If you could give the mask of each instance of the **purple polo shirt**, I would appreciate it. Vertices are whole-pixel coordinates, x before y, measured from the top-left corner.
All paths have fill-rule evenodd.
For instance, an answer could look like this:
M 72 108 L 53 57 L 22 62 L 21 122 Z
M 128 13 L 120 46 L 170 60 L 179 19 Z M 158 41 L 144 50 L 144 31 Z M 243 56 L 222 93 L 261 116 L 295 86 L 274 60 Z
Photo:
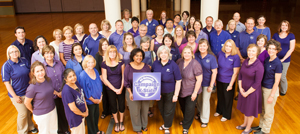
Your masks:
M 152 20 L 151 22 L 146 19 L 144 20 L 139 24 L 144 24 L 148 27 L 147 31 L 147 35 L 151 36 L 154 35 L 155 35 L 155 30 L 156 26 L 160 25 L 159 24 L 157 20 L 153 19 Z
M 103 38 L 101 34 L 98 34 L 98 36 L 95 41 L 91 36 L 90 34 L 84 41 L 82 45 L 82 47 L 85 53 L 93 56 L 94 58 L 96 54 L 99 50 L 99 43 L 100 39 L 102 39 Z
M 27 39 L 25 39 L 25 42 L 23 46 L 18 40 L 16 40 L 10 45 L 15 45 L 19 50 L 21 54 L 20 53 L 20 57 L 24 57 L 29 63 L 31 63 L 31 59 L 33 52 L 34 54 L 33 42 L 31 40 Z
M 264 63 L 264 76 L 262 82 L 262 86 L 269 89 L 272 89 L 275 82 L 275 74 L 278 73 L 282 73 L 282 71 L 283 67 L 281 62 L 279 58 L 277 56 L 273 61 L 269 61 L 270 59 L 270 57 L 266 58 L 266 59 Z
M 226 56 L 224 52 L 222 51 L 220 51 L 217 56 L 218 62 L 218 68 L 217 81 L 219 81 L 225 83 L 230 83 L 232 75 L 233 75 L 233 69 L 237 67 L 240 67 L 240 59 L 238 55 L 239 54 L 233 55 L 229 55 L 226 59 Z
M 122 40 L 123 42 L 123 37 L 124 33 L 126 33 L 124 30 L 123 32 L 120 36 L 117 32 L 116 30 L 115 32 L 110 35 L 109 39 L 109 43 L 110 45 L 114 45 L 117 49 L 118 51 L 123 45 Z
M 72 112 L 68 104 L 72 103 L 74 102 L 76 106 L 81 112 L 85 112 L 86 110 L 84 96 L 83 90 L 78 82 L 75 83 L 78 88 L 78 91 L 75 90 L 66 84 L 64 85 L 62 93 L 62 100 L 64 107 L 65 114 L 68 121 L 68 123 L 70 127 L 71 128 L 79 126 L 82 122 L 82 119 L 83 117 Z
M 34 52 L 31 58 L 31 64 L 32 64 L 36 61 L 38 61 L 42 63 L 45 61 L 44 56 L 43 58 L 42 53 L 38 52 L 40 51 L 38 50 L 35 52 Z M 54 60 L 60 60 L 57 53 L 56 52 L 52 52 L 56 55 L 54 55 Z
M 64 57 L 62 58 L 64 58 L 66 62 L 71 59 L 71 57 L 72 45 L 75 43 L 79 43 L 79 41 L 78 40 L 74 40 L 74 43 L 73 44 L 66 44 L 64 41 L 59 44 L 59 53 L 63 53 L 64 55 Z
M 29 80 L 30 65 L 28 61 L 23 57 L 22 57 L 17 60 L 20 60 L 16 63 L 10 60 L 7 60 L 3 65 L 1 70 L 2 80 L 4 82 L 10 82 L 11 85 L 16 95 L 20 96 L 24 96 L 26 92 L 26 90 L 29 85 L 29 83 L 28 85 L 30 78 Z M 9 93 L 8 92 L 8 96 L 12 98 L 11 94 Z
M 216 55 L 220 52 L 225 42 L 229 39 L 231 39 L 231 37 L 229 33 L 223 30 L 222 30 L 220 34 L 218 35 L 217 31 L 214 31 L 210 33 L 209 37 L 210 41 L 209 39 L 210 43 L 212 52 Z
M 257 37 L 259 34 L 258 32 L 254 31 L 253 32 L 249 34 L 245 31 L 244 31 L 242 32 L 238 35 L 238 36 L 237 40 L 236 45 L 239 49 L 242 56 L 242 57 L 246 58 L 244 57 L 247 57 L 247 48 L 249 45 L 250 44 L 256 44 L 256 41 Z
M 167 93 L 174 92 L 175 90 L 176 81 L 182 79 L 178 65 L 172 60 L 169 60 L 166 65 L 162 65 L 160 60 L 155 60 L 152 66 L 152 72 L 161 72 L 161 93 Z
M 106 62 L 102 62 L 101 68 L 105 69 L 107 73 L 107 80 L 117 89 L 119 89 L 121 87 L 122 81 L 122 68 L 121 68 L 124 63 L 122 60 L 121 62 L 119 62 L 115 70 L 113 71 L 112 72 L 111 67 L 108 66 L 104 63 Z M 106 89 L 111 90 L 108 86 Z
M 45 80 L 44 82 L 40 83 L 37 82 L 36 84 L 30 84 L 28 88 L 27 87 L 26 96 L 28 98 L 32 98 L 33 108 L 33 114 L 36 115 L 43 115 L 48 113 L 52 111 L 55 107 L 54 98 L 53 100 L 54 94 L 53 96 L 54 89 L 52 85 L 52 81 L 51 80 L 49 81 Z
M 207 40 L 208 40 L 208 35 L 204 32 L 202 31 L 204 30 L 201 30 L 195 42 L 198 43 L 199 43 L 199 40 L 203 38 Z
M 129 32 L 133 34 L 133 37 L 135 37 L 139 35 L 139 27 L 135 33 L 132 27 L 131 29 L 130 29 L 126 32 Z
M 218 63 L 217 65 L 216 57 L 210 54 L 208 54 L 204 57 L 201 57 L 201 56 L 200 52 L 196 52 L 198 53 L 195 53 L 195 58 L 201 65 L 203 72 L 203 78 L 201 86 L 206 87 L 210 86 L 211 79 L 212 73 L 212 69 L 214 69 L 218 68 Z
M 53 87 L 57 92 L 61 92 L 63 83 L 63 73 L 65 69 L 65 68 L 61 61 L 57 60 L 54 60 L 53 62 L 53 66 L 48 65 L 46 61 L 43 62 L 44 66 L 45 64 L 46 70 L 45 68 L 46 72 L 46 73 L 49 78 L 51 78 Z M 55 98 L 57 98 L 56 96 Z
M 283 38 L 283 39 L 279 37 L 278 33 L 275 33 L 272 38 L 277 41 L 281 43 L 281 47 L 282 49 L 277 55 L 279 59 L 282 59 L 286 54 L 290 48 L 290 42 L 291 40 L 295 40 L 295 35 L 293 33 L 289 33 L 287 37 Z M 290 62 L 290 60 L 291 56 L 290 56 L 283 62 Z

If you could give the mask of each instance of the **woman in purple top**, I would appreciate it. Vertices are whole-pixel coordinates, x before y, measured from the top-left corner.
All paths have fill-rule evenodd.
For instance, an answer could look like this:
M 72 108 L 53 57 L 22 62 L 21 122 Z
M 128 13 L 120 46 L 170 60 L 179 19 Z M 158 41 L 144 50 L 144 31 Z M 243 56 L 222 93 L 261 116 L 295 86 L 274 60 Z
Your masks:
M 160 26 L 161 24 L 165 29 L 166 25 L 166 21 L 168 17 L 166 15 L 166 11 L 162 11 L 161 14 L 159 22 Z
M 75 34 L 72 38 L 72 39 L 77 40 L 78 40 L 81 45 L 83 45 L 83 43 L 86 37 L 88 37 L 88 35 L 84 33 L 84 26 L 82 24 L 78 23 L 74 26 Z
M 125 100 L 125 90 L 123 90 L 124 79 L 123 76 L 125 67 L 124 63 L 119 57 L 119 55 L 116 47 L 112 45 L 110 45 L 107 49 L 105 53 L 105 60 L 106 61 L 102 62 L 101 68 L 102 72 L 102 77 L 103 83 L 108 87 L 104 90 L 107 90 L 108 99 L 112 113 L 115 123 L 115 127 L 114 132 L 124 131 L 125 129 L 123 122 L 124 122 Z M 119 109 L 120 120 L 119 122 L 118 118 L 118 111 Z
M 65 40 L 64 41 L 60 43 L 59 48 L 59 54 L 60 59 L 64 66 L 66 66 L 68 60 L 72 59 L 71 58 L 72 45 L 75 43 L 79 43 L 79 41 L 77 40 L 72 39 L 73 29 L 71 26 L 65 26 L 63 29 L 63 33 L 65 37 Z
M 130 60 L 131 62 L 125 67 L 124 74 L 124 86 L 127 90 L 126 91 L 126 99 L 128 104 L 131 120 L 133 131 L 137 132 L 137 134 L 142 134 L 141 130 L 146 131 L 148 130 L 147 126 L 148 122 L 148 113 L 150 101 L 133 101 L 133 89 L 132 91 L 133 85 L 132 86 L 133 80 L 133 73 L 136 72 L 151 72 L 150 66 L 142 62 L 145 56 L 144 52 L 140 48 L 137 48 L 133 49 L 130 55 Z
M 123 39 L 123 48 L 122 46 L 119 50 L 120 55 L 120 59 L 122 59 L 124 61 L 125 65 L 129 64 L 130 62 L 130 54 L 133 49 L 137 48 L 137 46 L 134 39 L 132 34 L 128 32 L 124 34 Z
M 172 35 L 168 33 L 168 34 L 165 35 L 163 39 L 163 45 L 167 46 L 170 50 L 170 52 L 172 56 L 171 60 L 173 60 L 175 62 L 182 57 L 181 56 L 181 55 L 178 48 L 176 47 L 175 46 L 174 41 Z
M 275 33 L 272 38 L 277 41 L 281 43 L 282 50 L 277 54 L 278 58 L 279 58 L 283 65 L 283 69 L 281 78 L 280 83 L 280 95 L 284 96 L 285 95 L 287 91 L 288 85 L 286 77 L 287 71 L 289 67 L 290 63 L 291 56 L 293 52 L 295 49 L 296 40 L 295 39 L 295 35 L 292 33 L 290 33 L 291 26 L 289 22 L 285 20 L 283 20 L 280 24 L 278 31 L 278 33 Z
M 186 38 L 188 39 L 188 42 L 184 44 L 183 44 L 179 47 L 179 51 L 181 54 L 185 46 L 189 46 L 192 47 L 193 53 L 195 53 L 198 47 L 198 43 L 194 41 L 196 41 L 196 34 L 195 32 L 190 30 L 190 32 L 189 30 L 186 34 Z
M 54 87 L 53 87 L 51 79 L 47 76 L 44 65 L 41 62 L 37 61 L 31 65 L 30 73 L 31 75 L 29 84 L 30 83 L 29 87 L 27 88 L 25 101 L 24 103 L 28 109 L 32 112 L 33 112 L 33 118 L 37 124 L 39 129 L 39 133 L 42 134 L 57 134 L 58 127 L 57 120 L 57 114 L 53 97 L 54 97 Z
M 245 60 L 242 65 L 240 71 L 238 80 L 239 90 L 240 92 L 238 97 L 237 108 L 239 110 L 244 114 L 244 122 L 242 125 L 235 127 L 240 130 L 245 130 L 242 132 L 248 134 L 252 132 L 251 127 L 254 117 L 258 117 L 258 114 L 262 112 L 262 99 L 261 84 L 264 72 L 264 68 L 263 65 L 257 57 L 259 54 L 259 48 L 258 46 L 254 44 L 250 44 L 247 48 L 247 53 L 248 59 Z
M 58 122 L 58 134 L 62 134 L 69 133 L 68 128 L 68 122 L 67 122 L 64 110 L 64 108 L 61 97 L 63 97 L 61 95 L 63 80 L 63 73 L 65 69 L 65 68 L 61 62 L 57 60 L 54 59 L 55 51 L 54 47 L 50 46 L 45 46 L 43 49 L 42 55 L 45 57 L 45 61 L 43 63 L 45 66 L 46 73 L 48 77 L 52 80 L 52 85 L 54 89 L 54 95 L 55 95 L 54 99 L 57 110 Z
M 191 16 L 189 19 L 188 24 L 186 30 L 187 31 L 191 31 L 189 30 L 194 31 L 193 26 L 194 23 L 196 19 L 195 20 L 195 16 Z
M 240 67 L 240 59 L 238 55 L 238 51 L 236 46 L 233 40 L 232 39 L 228 39 L 224 44 L 221 50 L 217 55 L 218 63 L 217 85 L 217 99 L 218 97 L 216 112 L 214 115 L 216 117 L 220 115 L 222 115 L 221 121 L 223 122 L 228 120 L 231 119 L 232 108 L 234 92 L 235 83 Z
M 157 53 L 157 49 L 162 45 L 163 36 L 164 32 L 164 29 L 162 25 L 158 25 L 155 30 L 157 32 L 155 32 L 157 37 L 151 40 L 151 43 L 150 50 L 155 52 L 156 53 Z
M 213 87 L 216 80 L 218 63 L 217 65 L 217 63 L 216 58 L 211 50 L 210 45 L 207 39 L 200 39 L 199 44 L 198 50 L 195 54 L 195 58 L 201 65 L 203 72 L 202 90 L 202 94 L 199 94 L 197 101 L 197 107 L 198 113 L 196 117 L 195 115 L 195 119 L 201 119 L 202 125 L 201 123 L 201 127 L 207 127 L 208 121 L 209 123 L 210 111 L 210 99 Z
M 187 46 L 183 49 L 182 54 L 182 58 L 177 61 L 182 78 L 181 89 L 179 95 L 179 101 L 181 109 L 184 119 L 180 123 L 183 127 L 183 134 L 187 134 L 190 127 L 193 121 L 197 96 L 202 92 L 201 84 L 203 75 L 202 74 L 202 68 L 199 62 L 196 60 L 194 58 L 193 48 L 191 46 Z
M 258 58 L 261 62 L 263 64 L 265 59 L 270 56 L 268 54 L 268 53 L 265 48 L 267 41 L 267 36 L 262 34 L 260 34 L 257 38 L 257 45 L 260 49 L 259 55 Z
M 88 110 L 86 102 L 84 96 L 83 90 L 77 80 L 76 74 L 71 68 L 65 70 L 63 74 L 64 76 L 64 82 L 62 94 L 62 100 L 64 107 L 65 114 L 67 118 L 70 129 L 72 134 L 85 134 L 85 119 L 88 115 Z
M 174 43 L 175 47 L 179 48 L 182 44 L 184 44 L 188 42 L 184 35 L 185 35 L 185 32 L 181 26 L 176 26 L 175 28 Z
M 135 38 L 137 36 L 140 35 L 139 32 L 139 19 L 136 17 L 132 17 L 131 20 L 132 28 L 127 31 L 128 32 L 132 33 Z
M 196 37 L 196 41 L 194 41 L 198 43 L 200 39 L 204 39 L 208 40 L 208 35 L 204 32 L 203 32 L 202 28 L 203 30 L 203 26 L 201 21 L 199 20 L 195 20 L 194 24 L 193 25 L 194 31 L 195 29 Z

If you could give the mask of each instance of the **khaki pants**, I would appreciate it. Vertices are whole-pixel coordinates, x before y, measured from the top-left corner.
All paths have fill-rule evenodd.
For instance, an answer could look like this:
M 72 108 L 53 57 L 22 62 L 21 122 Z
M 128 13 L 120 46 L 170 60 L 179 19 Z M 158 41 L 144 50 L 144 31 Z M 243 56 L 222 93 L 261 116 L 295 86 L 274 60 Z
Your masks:
M 270 131 L 274 117 L 275 112 L 274 107 L 276 103 L 277 99 L 277 98 L 279 95 L 279 89 L 277 89 L 276 93 L 273 99 L 273 102 L 271 103 L 267 103 L 267 99 L 268 99 L 271 93 L 272 89 L 267 89 L 269 88 L 262 87 L 263 100 L 262 105 L 262 112 L 260 116 L 260 120 L 259 127 L 263 128 L 262 129 L 261 131 L 265 133 L 270 133 Z
M 199 114 L 200 112 L 200 118 L 202 123 L 207 123 L 209 122 L 210 112 L 210 102 L 211 92 L 207 92 L 207 88 L 209 87 L 202 87 L 202 93 L 198 95 L 197 104 L 197 110 Z
M 31 113 L 26 107 L 24 104 L 24 102 L 25 96 L 21 96 L 22 103 L 17 103 L 14 98 L 10 98 L 18 113 L 17 120 L 17 130 L 18 134 L 27 134 L 29 131 L 34 129 L 34 125 L 31 118 Z
M 71 134 L 85 134 L 85 118 L 82 118 L 82 122 L 79 126 L 71 128 Z
M 33 113 L 33 117 L 38 126 L 39 132 L 39 134 L 57 134 L 58 127 L 57 114 L 56 108 L 53 109 L 53 110 L 48 113 L 41 115 L 34 115 Z

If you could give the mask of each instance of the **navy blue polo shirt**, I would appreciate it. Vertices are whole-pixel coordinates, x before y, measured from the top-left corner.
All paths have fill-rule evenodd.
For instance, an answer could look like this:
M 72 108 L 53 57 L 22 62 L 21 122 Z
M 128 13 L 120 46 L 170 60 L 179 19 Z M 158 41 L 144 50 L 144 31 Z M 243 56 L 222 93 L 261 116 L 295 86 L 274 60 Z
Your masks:
M 231 39 L 231 37 L 229 33 L 225 31 L 222 30 L 220 34 L 218 35 L 217 31 L 214 31 L 210 33 L 209 38 L 212 52 L 216 55 L 220 52 L 225 42 L 229 39 Z
M 244 31 L 242 32 L 238 35 L 238 36 L 237 40 L 236 45 L 239 49 L 242 56 L 243 57 L 247 57 L 247 48 L 249 45 L 250 44 L 256 44 L 256 41 L 257 37 L 259 34 L 258 32 L 254 31 L 253 32 L 249 34 L 245 31 Z
M 100 39 L 104 38 L 101 36 L 103 35 L 98 34 L 98 36 L 95 41 L 91 36 L 90 34 L 88 37 L 86 37 L 82 46 L 82 47 L 86 54 L 92 55 L 94 58 L 96 54 L 99 50 L 99 43 Z
M 215 31 L 216 31 L 214 27 L 212 27 L 211 31 L 208 31 L 206 27 L 202 29 L 204 33 L 205 32 L 209 37 L 210 33 L 211 33 Z
M 25 39 L 25 42 L 23 46 L 18 40 L 16 40 L 10 45 L 15 45 L 19 50 L 21 54 L 19 55 L 22 57 L 23 57 L 28 61 L 30 62 L 28 63 L 31 63 L 31 59 L 33 52 L 34 54 L 33 42 L 31 40 L 27 39 Z
M 2 80 L 3 82 L 10 81 L 10 83 L 15 93 L 19 96 L 23 96 L 26 94 L 26 90 L 29 85 L 29 80 L 30 65 L 28 61 L 23 57 L 22 57 L 17 60 L 20 60 L 16 63 L 10 60 L 7 60 L 3 65 L 1 70 Z M 13 97 L 9 94 L 11 93 L 8 93 L 9 97 Z
M 144 20 L 139 24 L 144 24 L 148 27 L 147 31 L 147 35 L 151 36 L 154 35 L 155 35 L 155 30 L 156 26 L 160 25 L 159 24 L 157 20 L 153 19 L 152 20 L 151 22 L 146 19 Z
M 122 44 L 123 41 L 123 37 L 125 32 L 124 30 L 123 32 L 120 36 L 117 32 L 116 30 L 115 32 L 110 35 L 109 40 L 109 45 L 114 45 L 117 49 L 118 50 L 123 46 L 123 42 Z
M 225 30 L 231 35 L 231 39 L 236 43 L 237 42 L 237 38 L 239 34 L 239 32 L 235 30 L 234 31 L 233 33 L 230 33 L 229 30 Z
M 175 62 L 182 57 L 181 56 L 181 55 L 178 48 L 174 47 L 176 48 L 171 47 L 170 53 L 172 54 L 172 60 Z
M 172 60 L 169 60 L 167 64 L 164 66 L 162 65 L 160 60 L 155 60 L 152 66 L 152 72 L 161 72 L 161 93 L 167 93 L 174 92 L 175 90 L 175 85 L 177 80 L 181 80 L 182 79 L 178 65 Z
M 212 71 L 212 69 L 214 69 L 218 68 L 218 63 L 217 65 L 216 57 L 210 54 L 207 54 L 203 59 L 201 56 L 200 52 L 196 52 L 198 53 L 195 53 L 195 58 L 201 65 L 203 72 L 203 78 L 202 83 L 201 85 L 205 87 L 208 86 L 206 87 L 210 86 Z
M 272 88 L 275 82 L 275 74 L 278 73 L 282 73 L 282 68 L 283 70 L 282 64 L 279 58 L 277 56 L 273 61 L 269 62 L 270 58 L 269 56 L 264 62 L 264 76 L 262 82 L 262 86 L 269 89 L 273 89 Z

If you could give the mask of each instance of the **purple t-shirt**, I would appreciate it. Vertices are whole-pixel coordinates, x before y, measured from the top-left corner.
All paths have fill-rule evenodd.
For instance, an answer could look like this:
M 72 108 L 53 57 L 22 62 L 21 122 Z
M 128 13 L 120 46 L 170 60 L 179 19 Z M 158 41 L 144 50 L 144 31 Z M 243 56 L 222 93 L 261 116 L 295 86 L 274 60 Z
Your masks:
M 54 89 L 52 85 L 52 81 L 51 80 L 49 81 L 45 80 L 45 81 L 41 83 L 32 84 L 31 83 L 27 89 L 26 93 L 26 97 L 28 98 L 32 98 L 33 108 L 33 114 L 36 115 L 43 115 L 48 113 L 52 111 L 55 107 L 54 98 L 53 100 L 54 94 L 53 95 Z
M 133 75 L 134 72 L 151 72 L 151 70 L 149 66 L 150 65 L 148 65 L 145 63 L 143 68 L 139 70 L 135 69 L 129 64 L 125 67 L 124 74 L 124 87 L 127 88 L 131 88 L 131 92 L 132 91 Z
M 196 38 L 196 43 L 199 43 L 199 40 L 204 38 L 204 39 L 208 40 L 208 36 L 205 32 L 204 33 L 202 29 L 199 34 L 197 40 Z
M 126 65 L 130 63 L 130 53 L 132 52 L 128 52 L 124 51 L 123 47 L 122 47 L 119 49 L 119 53 L 123 56 L 123 60 L 125 64 Z
M 234 72 L 234 68 L 239 67 L 240 67 L 240 59 L 238 55 L 239 54 L 233 55 L 229 55 L 226 59 L 226 56 L 224 52 L 222 51 L 220 51 L 217 56 L 218 62 L 218 68 L 217 81 L 219 81 L 225 83 L 230 83 L 232 76 Z
M 264 63 L 265 60 L 268 56 L 269 58 L 269 55 L 267 51 L 265 50 L 261 53 L 260 54 L 258 57 L 258 59 L 262 62 L 260 63 Z
M 74 40 L 74 43 L 73 44 L 66 44 L 64 41 L 59 44 L 59 53 L 63 53 L 64 55 L 64 57 L 63 57 L 66 62 L 71 59 L 71 57 L 72 45 L 75 43 L 79 43 L 79 41 L 78 40 Z
M 107 79 L 115 88 L 119 89 L 121 87 L 122 81 L 122 68 L 121 68 L 124 63 L 122 60 L 121 62 L 119 62 L 114 71 L 111 69 L 112 68 L 108 66 L 104 63 L 106 62 L 102 62 L 101 68 L 105 69 L 107 73 Z M 112 90 L 108 87 L 106 89 Z
M 188 42 L 184 44 L 183 44 L 179 47 L 179 51 L 181 55 L 182 53 L 182 52 L 185 46 L 187 46 Z M 195 53 L 198 48 L 198 43 L 196 43 L 195 50 L 194 48 L 193 53 Z
M 135 33 L 132 27 L 131 29 L 130 29 L 126 32 L 129 32 L 133 34 L 133 37 L 135 37 L 139 35 L 139 27 L 136 31 Z
M 72 39 L 77 40 L 78 40 L 81 45 L 83 45 L 83 43 L 86 37 L 88 37 L 87 33 L 86 35 L 85 33 L 81 41 L 80 42 L 75 34 L 72 38 Z
M 48 65 L 44 60 L 43 64 L 45 65 L 46 69 L 45 68 L 48 77 L 51 78 L 53 87 L 57 92 L 60 92 L 62 87 L 63 81 L 63 73 L 65 69 L 65 68 L 61 61 L 55 60 L 53 61 L 53 65 L 52 67 Z
M 283 38 L 280 38 L 278 33 L 275 33 L 272 38 L 277 41 L 281 43 L 281 47 L 282 49 L 277 55 L 279 59 L 282 59 L 286 54 L 290 48 L 290 42 L 291 40 L 295 40 L 295 35 L 293 33 L 289 33 L 288 36 L 282 39 Z M 290 60 L 291 56 L 290 56 L 283 62 L 290 62 Z
M 70 127 L 71 128 L 79 126 L 82 122 L 82 116 L 78 115 L 71 111 L 70 106 L 69 108 L 68 104 L 71 103 L 75 102 L 76 107 L 82 112 L 85 112 L 86 110 L 84 96 L 83 90 L 78 82 L 74 83 L 77 85 L 78 89 L 78 91 L 75 90 L 66 84 L 67 85 L 64 85 L 62 93 L 62 100 L 64 107 L 65 114 L 68 121 L 68 123 Z
M 174 43 L 175 47 L 179 48 L 182 44 L 184 44 L 188 42 L 188 40 L 184 37 L 185 38 L 182 38 L 181 44 L 178 45 L 177 42 L 178 41 L 174 41 Z

